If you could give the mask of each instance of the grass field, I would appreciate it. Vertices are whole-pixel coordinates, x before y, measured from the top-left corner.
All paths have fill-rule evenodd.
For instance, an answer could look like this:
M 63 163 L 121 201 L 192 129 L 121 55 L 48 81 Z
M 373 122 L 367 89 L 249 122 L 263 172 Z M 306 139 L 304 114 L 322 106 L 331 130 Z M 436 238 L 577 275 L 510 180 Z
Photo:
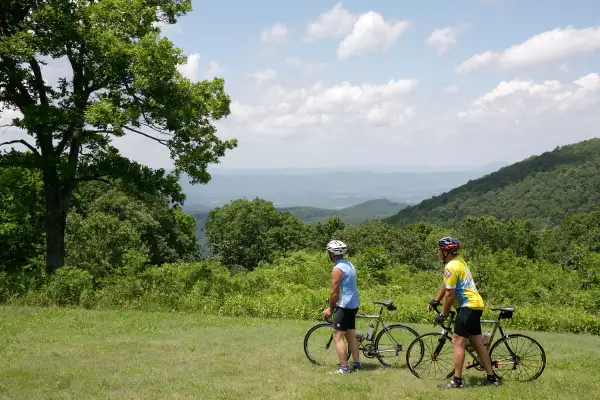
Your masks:
M 597 378 L 600 364 L 600 338 L 587 335 L 530 333 L 544 346 L 547 356 L 546 370 L 537 381 L 528 383 L 507 382 L 500 388 L 472 388 L 455 391 L 444 391 L 436 387 L 437 382 L 416 379 L 406 368 L 382 369 L 377 360 L 363 360 L 364 370 L 354 374 L 333 376 L 326 373 L 335 367 L 325 369 L 311 365 L 303 353 L 302 343 L 305 332 L 315 322 L 305 321 L 243 319 L 175 313 L 160 313 L 0 307 L 0 399 L 307 399 L 355 398 L 360 399 L 437 399 L 458 398 L 481 399 L 590 399 L 600 393 L 600 382 Z M 465 374 L 465 379 L 482 377 L 481 373 L 471 370 Z M 433 326 L 414 326 L 421 333 L 433 331 Z

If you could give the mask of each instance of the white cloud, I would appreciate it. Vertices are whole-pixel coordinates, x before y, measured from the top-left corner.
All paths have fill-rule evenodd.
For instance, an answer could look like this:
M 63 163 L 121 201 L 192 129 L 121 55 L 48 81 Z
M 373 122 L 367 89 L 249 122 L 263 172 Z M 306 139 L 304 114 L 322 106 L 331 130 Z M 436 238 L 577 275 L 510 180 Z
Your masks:
M 204 75 L 204 79 L 209 80 L 219 76 L 221 73 L 225 71 L 225 68 L 221 67 L 217 62 L 211 60 L 209 63 L 209 67 L 205 73 Z
M 542 114 L 551 113 L 551 120 L 560 116 L 556 112 L 564 114 L 568 112 L 582 112 L 600 101 L 600 75 L 596 73 L 590 73 L 571 82 L 563 83 L 557 80 L 548 80 L 538 83 L 528 80 L 515 79 L 510 81 L 502 81 L 491 91 L 475 100 L 469 108 L 459 112 L 458 117 L 475 120 L 489 120 L 490 118 L 515 119 L 519 120 L 537 118 L 543 119 Z
M 437 49 L 438 55 L 443 55 L 450 52 L 457 44 L 457 37 L 460 31 L 459 27 L 447 27 L 434 30 L 427 39 L 427 43 L 433 46 Z
M 265 43 L 274 43 L 278 44 L 287 43 L 289 36 L 289 32 L 287 28 L 283 25 L 278 23 L 271 27 L 264 30 L 261 35 L 261 41 Z
M 200 54 L 196 53 L 193 53 L 187 56 L 187 60 L 186 64 L 178 66 L 178 69 L 180 73 L 192 81 L 196 81 L 198 77 L 200 61 Z
M 442 88 L 442 93 L 454 93 L 458 92 L 459 88 L 457 86 L 453 85 L 448 85 L 450 86 L 444 86 L 446 87 Z
M 355 123 L 366 123 L 375 126 L 392 126 L 404 124 L 415 115 L 415 108 L 404 104 L 400 98 L 415 89 L 419 82 L 415 79 L 391 80 L 384 84 L 364 84 L 357 85 L 346 82 L 326 87 L 320 81 L 308 88 L 287 88 L 279 85 L 271 87 L 265 91 L 256 104 L 244 104 L 237 102 L 232 103 L 232 118 L 237 123 L 247 126 L 261 134 L 287 135 L 297 133 L 296 129 L 303 129 L 335 126 L 340 127 L 354 126 Z
M 337 3 L 332 9 L 320 15 L 315 22 L 308 24 L 306 36 L 304 37 L 303 41 L 310 42 L 326 38 L 337 38 L 341 39 L 351 33 L 354 24 L 360 15 L 354 14 L 343 8 L 342 3 Z
M 322 68 L 323 68 L 328 64 L 324 63 L 314 63 L 307 61 L 303 60 L 298 57 L 286 57 L 285 62 L 286 64 L 291 65 L 300 69 L 304 70 L 305 72 L 312 73 Z
M 600 50 L 600 27 L 593 27 L 577 29 L 570 26 L 566 28 L 558 28 L 535 35 L 523 42 L 499 52 L 488 51 L 477 54 L 460 64 L 456 69 L 456 73 L 465 73 L 488 66 L 492 66 L 504 70 L 521 68 L 561 61 L 570 57 Z
M 275 70 L 271 69 L 267 69 L 263 70 L 258 70 L 254 72 L 249 74 L 249 77 L 254 80 L 255 80 L 256 83 L 260 83 L 268 81 L 276 78 L 277 74 Z
M 410 22 L 404 21 L 385 20 L 381 14 L 371 11 L 361 15 L 353 26 L 351 33 L 345 37 L 339 45 L 337 53 L 338 59 L 344 60 L 370 52 L 385 52 L 395 45 L 398 39 L 406 30 L 410 26 Z

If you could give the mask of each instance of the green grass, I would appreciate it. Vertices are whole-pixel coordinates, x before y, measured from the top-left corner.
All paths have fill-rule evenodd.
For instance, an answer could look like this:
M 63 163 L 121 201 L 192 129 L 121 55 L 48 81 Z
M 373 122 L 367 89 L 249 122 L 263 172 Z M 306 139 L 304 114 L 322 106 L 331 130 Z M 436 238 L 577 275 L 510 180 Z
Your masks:
M 531 333 L 544 347 L 548 356 L 545 373 L 536 382 L 524 383 L 507 382 L 501 388 L 470 388 L 468 394 L 441 390 L 436 387 L 436 382 L 416 379 L 406 368 L 384 370 L 376 360 L 363 360 L 366 369 L 356 374 L 333 376 L 325 373 L 333 368 L 324 369 L 310 364 L 303 353 L 302 343 L 305 331 L 316 322 L 219 317 L 179 313 L 0 307 L 0 399 L 320 399 L 337 398 L 378 399 L 435 399 L 458 398 L 495 399 L 541 399 L 590 398 L 600 391 L 600 383 L 597 378 L 600 361 L 600 337 L 588 335 Z M 482 373 L 469 370 L 464 377 L 480 378 Z M 421 333 L 435 330 L 429 326 L 414 326 Z

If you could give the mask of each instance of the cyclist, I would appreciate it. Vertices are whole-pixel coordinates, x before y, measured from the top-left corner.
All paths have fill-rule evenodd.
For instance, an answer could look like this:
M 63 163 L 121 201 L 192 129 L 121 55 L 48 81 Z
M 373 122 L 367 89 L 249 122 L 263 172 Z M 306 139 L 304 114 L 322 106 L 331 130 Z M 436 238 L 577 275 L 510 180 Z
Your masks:
M 337 354 L 340 361 L 340 368 L 330 373 L 339 374 L 350 373 L 350 368 L 347 364 L 346 349 L 347 348 L 344 342 L 344 335 L 350 347 L 353 359 L 353 370 L 360 370 L 359 347 L 355 331 L 355 318 L 360 304 L 360 300 L 357 287 L 357 278 L 355 268 L 351 262 L 343 256 L 347 251 L 346 244 L 338 240 L 331 240 L 327 245 L 327 250 L 330 260 L 333 262 L 331 291 L 329 299 L 329 306 L 323 312 L 323 317 L 326 318 L 332 315 L 332 310 L 337 307 L 333 319 L 333 336 L 336 347 Z
M 440 304 L 441 299 L 444 298 L 443 311 L 434 318 L 436 323 L 441 324 L 447 318 L 450 309 L 453 305 L 457 311 L 453 337 L 454 359 L 455 370 L 454 377 L 447 383 L 439 386 L 447 389 L 463 387 L 462 378 L 462 372 L 465 355 L 464 347 L 467 337 L 475 349 L 486 371 L 487 377 L 480 383 L 485 386 L 495 386 L 499 384 L 492 369 L 491 362 L 482 338 L 480 320 L 484 307 L 483 299 L 478 292 L 470 271 L 464 259 L 459 255 L 460 243 L 458 239 L 450 237 L 442 237 L 438 243 L 439 254 L 445 266 L 444 278 L 437 295 L 429 304 L 430 310 L 435 306 Z

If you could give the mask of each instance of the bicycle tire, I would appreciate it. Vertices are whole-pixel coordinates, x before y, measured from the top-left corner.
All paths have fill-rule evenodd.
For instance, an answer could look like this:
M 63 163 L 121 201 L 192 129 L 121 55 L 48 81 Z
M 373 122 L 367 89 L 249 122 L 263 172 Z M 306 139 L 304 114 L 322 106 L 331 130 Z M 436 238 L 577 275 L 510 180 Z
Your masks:
M 379 332 L 375 340 L 374 345 L 376 356 L 380 363 L 385 367 L 392 367 L 389 363 L 385 361 L 385 358 L 380 355 L 380 342 L 382 337 L 391 331 L 396 330 L 401 330 L 411 335 L 415 338 L 419 336 L 419 334 L 416 330 L 409 326 L 401 324 L 391 324 L 393 325 L 386 326 Z M 407 344 L 399 344 L 400 348 L 399 351 L 405 351 L 405 350 L 410 342 L 405 343 Z M 395 350 L 398 351 L 398 349 Z
M 440 339 L 444 338 L 443 344 L 441 342 L 442 349 L 445 347 L 448 340 L 445 336 L 438 332 L 430 332 L 419 336 L 412 341 L 409 346 L 406 353 L 406 363 L 409 369 L 414 376 L 420 379 L 448 379 L 452 377 L 454 373 L 453 350 L 451 339 L 450 340 L 450 351 L 451 361 L 449 361 L 447 367 L 449 372 L 444 374 L 445 367 L 438 369 L 443 372 L 441 377 L 427 378 L 422 375 L 415 369 L 422 364 L 424 360 L 429 360 L 434 363 L 438 360 L 433 360 L 432 354 L 440 345 Z M 415 351 L 419 351 L 420 355 L 416 363 L 411 363 L 411 354 Z M 435 337 L 437 338 L 432 341 L 432 348 L 426 348 L 425 340 Z M 415 350 L 416 344 L 420 344 L 419 350 Z
M 545 352 L 542 346 L 536 340 L 529 336 L 521 334 L 510 334 L 505 337 L 498 339 L 493 345 L 490 351 L 490 357 L 492 361 L 492 365 L 496 374 L 503 380 L 532 381 L 536 379 L 543 373 L 546 365 L 546 357 Z M 522 338 L 529 342 L 533 345 L 538 348 L 541 354 L 541 365 L 535 374 L 527 379 L 508 379 L 499 372 L 498 364 L 498 360 L 495 360 L 494 351 L 500 344 L 505 343 L 507 339 L 516 339 L 518 338 Z M 516 347 L 510 346 L 512 351 L 515 353 L 521 351 L 516 349 Z M 517 355 L 519 357 L 523 357 L 518 354 Z
M 311 363 L 318 365 L 326 365 L 326 363 L 322 361 L 320 362 L 315 359 L 312 355 L 308 348 L 308 342 L 311 335 L 317 330 L 322 328 L 326 328 L 330 330 L 331 336 L 330 340 L 327 344 L 327 349 L 332 345 L 335 352 L 335 344 L 333 340 L 333 333 L 331 332 L 332 328 L 332 323 L 328 322 L 323 322 L 315 325 L 309 329 L 305 335 L 304 340 L 304 351 L 306 356 Z M 351 355 L 350 348 L 349 344 L 347 344 L 347 361 L 349 360 Z

